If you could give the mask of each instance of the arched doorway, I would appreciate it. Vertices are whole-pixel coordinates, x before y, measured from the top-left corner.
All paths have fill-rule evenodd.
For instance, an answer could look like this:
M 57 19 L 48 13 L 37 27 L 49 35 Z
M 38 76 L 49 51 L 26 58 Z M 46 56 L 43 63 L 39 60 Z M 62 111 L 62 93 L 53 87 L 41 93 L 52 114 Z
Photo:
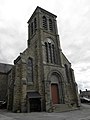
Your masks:
M 52 73 L 50 78 L 51 84 L 51 95 L 52 103 L 55 104 L 63 104 L 64 103 L 64 99 L 63 88 L 62 79 L 60 75 L 58 73 L 54 72 L 55 73 Z

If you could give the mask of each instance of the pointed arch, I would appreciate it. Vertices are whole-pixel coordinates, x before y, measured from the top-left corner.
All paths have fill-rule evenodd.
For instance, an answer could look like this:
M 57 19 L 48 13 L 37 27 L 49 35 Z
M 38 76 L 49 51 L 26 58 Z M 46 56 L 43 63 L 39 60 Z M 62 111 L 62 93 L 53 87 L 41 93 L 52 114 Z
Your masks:
M 33 59 L 29 57 L 27 60 L 27 82 L 30 83 L 28 82 L 33 82 Z
M 57 57 L 56 54 L 56 49 L 55 45 L 54 40 L 50 38 L 46 38 L 44 41 L 45 50 L 46 56 L 46 62 L 54 64 L 58 64 L 56 58 Z

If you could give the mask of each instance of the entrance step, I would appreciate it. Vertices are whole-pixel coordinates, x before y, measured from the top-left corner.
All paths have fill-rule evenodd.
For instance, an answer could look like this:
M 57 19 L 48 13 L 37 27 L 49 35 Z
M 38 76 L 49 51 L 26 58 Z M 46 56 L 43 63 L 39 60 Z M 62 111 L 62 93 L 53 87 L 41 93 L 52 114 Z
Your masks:
M 61 112 L 74 110 L 79 109 L 76 107 L 72 107 L 67 104 L 56 104 L 54 105 L 53 106 L 53 112 Z

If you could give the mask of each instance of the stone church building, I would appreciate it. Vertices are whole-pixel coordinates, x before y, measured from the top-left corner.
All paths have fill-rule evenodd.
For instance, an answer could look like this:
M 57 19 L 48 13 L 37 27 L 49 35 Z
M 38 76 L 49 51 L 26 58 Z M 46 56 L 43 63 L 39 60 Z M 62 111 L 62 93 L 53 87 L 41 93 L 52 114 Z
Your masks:
M 74 71 L 71 67 L 71 63 L 68 60 L 63 53 L 61 48 L 60 43 L 57 27 L 57 19 L 56 21 L 57 16 L 39 7 L 37 7 L 32 15 L 28 21 L 28 34 L 27 49 L 18 56 L 14 61 L 14 65 L 4 64 L 0 63 L 0 101 L 7 101 L 7 109 L 12 111 L 15 112 L 37 112 L 42 111 L 53 112 L 57 112 L 70 110 L 77 109 L 78 105 L 78 94 L 77 85 L 75 81 L 74 75 Z

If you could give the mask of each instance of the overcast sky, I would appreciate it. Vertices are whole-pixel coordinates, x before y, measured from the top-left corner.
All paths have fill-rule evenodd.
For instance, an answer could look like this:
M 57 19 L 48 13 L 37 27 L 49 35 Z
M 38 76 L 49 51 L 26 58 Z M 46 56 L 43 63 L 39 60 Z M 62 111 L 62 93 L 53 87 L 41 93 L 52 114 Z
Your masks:
M 63 52 L 72 64 L 72 68 L 74 69 L 76 82 L 78 83 L 79 89 L 83 90 L 87 89 L 90 90 L 90 0 L 0 0 L 0 62 L 5 63 L 13 64 L 13 60 L 19 55 L 19 53 L 26 49 L 27 45 L 27 38 L 28 40 L 27 33 L 27 22 L 30 17 L 37 6 L 39 6 L 57 15 L 58 31 L 60 36 L 61 44 L 61 45 Z

